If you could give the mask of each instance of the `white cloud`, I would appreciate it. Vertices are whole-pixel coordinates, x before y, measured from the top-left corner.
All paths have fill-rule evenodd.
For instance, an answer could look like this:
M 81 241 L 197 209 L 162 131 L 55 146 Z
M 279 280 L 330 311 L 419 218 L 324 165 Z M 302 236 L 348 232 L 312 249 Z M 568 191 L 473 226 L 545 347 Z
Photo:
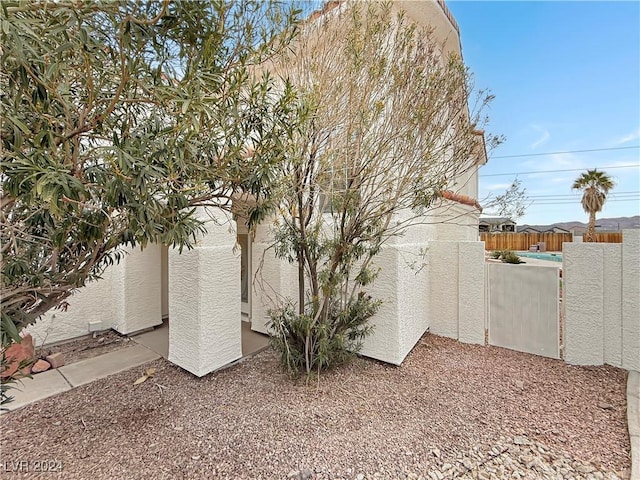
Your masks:
M 490 191 L 499 190 L 505 190 L 509 188 L 512 184 L 511 182 L 507 183 L 499 183 L 488 185 L 483 188 Z
M 532 150 L 542 145 L 548 141 L 550 137 L 550 133 L 547 129 L 540 127 L 536 125 L 531 126 L 542 134 L 541 135 L 541 136 L 529 146 Z
M 618 139 L 613 142 L 616 145 L 622 145 L 629 142 L 640 139 L 640 127 L 635 131 L 623 136 L 618 138 Z

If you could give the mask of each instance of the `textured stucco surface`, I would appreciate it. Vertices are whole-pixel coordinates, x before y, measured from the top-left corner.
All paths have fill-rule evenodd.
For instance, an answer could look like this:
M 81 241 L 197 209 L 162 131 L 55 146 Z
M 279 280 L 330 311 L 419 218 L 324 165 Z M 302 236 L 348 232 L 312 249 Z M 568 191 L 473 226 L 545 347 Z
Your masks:
M 298 294 L 297 273 L 296 267 L 284 260 L 276 258 L 272 246 L 273 241 L 268 224 L 263 224 L 256 227 L 255 235 L 252 245 L 252 269 L 250 281 L 252 292 L 251 315 L 251 329 L 261 333 L 268 333 L 267 324 L 270 320 L 268 312 L 284 299 L 288 299 L 297 305 Z
M 143 250 L 130 250 L 120 263 L 114 267 L 112 292 L 116 314 L 112 328 L 123 334 L 127 334 L 162 324 L 161 279 L 161 258 L 162 246 L 153 244 L 148 246 Z
M 100 322 L 101 329 L 108 329 L 112 327 L 115 318 L 115 314 L 112 296 L 112 280 L 113 268 L 107 268 L 102 279 L 90 282 L 67 299 L 68 305 L 67 311 L 59 310 L 51 310 L 44 315 L 33 325 L 26 330 L 32 334 L 37 346 L 46 343 L 54 343 L 89 334 L 88 322 Z
M 460 341 L 465 343 L 484 344 L 485 340 L 485 316 L 486 308 L 485 301 L 484 242 L 459 242 L 458 247 L 458 323 L 458 337 Z
M 429 296 L 429 328 L 432 333 L 470 343 L 484 344 L 486 302 L 485 297 L 484 242 L 468 241 L 431 241 L 428 248 Z
M 623 338 L 622 355 L 622 366 L 626 369 L 640 371 L 640 229 L 629 230 L 623 230 L 622 263 L 622 334 Z
M 361 353 L 365 356 L 398 365 L 402 362 L 399 318 L 399 300 L 397 296 L 399 284 L 398 279 L 398 249 L 386 245 L 376 258 L 375 266 L 382 268 L 378 277 L 370 287 L 366 290 L 373 298 L 382 300 L 383 304 L 378 312 L 369 320 L 369 324 L 373 326 L 373 333 L 365 341 Z
M 558 302 L 559 278 L 559 268 L 554 266 L 535 266 L 495 263 L 490 263 L 486 265 L 489 290 L 488 294 L 489 304 L 489 344 L 553 358 L 559 358 L 559 306 Z
M 89 334 L 89 323 L 98 322 L 100 331 L 112 328 L 121 333 L 126 334 L 157 325 L 161 323 L 161 247 L 157 245 L 149 245 L 143 250 L 138 249 L 130 250 L 124 255 L 119 264 L 108 267 L 100 280 L 89 282 L 68 299 L 69 306 L 66 311 L 58 310 L 49 311 L 27 330 L 32 332 L 37 344 L 58 342 Z
M 397 289 L 395 301 L 397 305 L 397 321 L 400 327 L 399 336 L 399 357 L 402 362 L 429 327 L 429 306 L 428 302 L 429 278 L 427 270 L 420 263 L 425 261 L 420 254 L 428 247 L 426 243 L 409 244 L 403 245 L 399 251 L 400 257 L 397 262 Z M 406 264 L 408 262 L 413 263 L 413 265 Z
M 450 241 L 429 241 L 428 252 L 429 292 L 429 324 L 431 333 L 451 338 L 458 339 L 458 283 L 459 263 L 458 243 Z
M 234 253 L 236 238 L 232 223 L 224 217 L 219 217 L 220 226 L 210 222 L 206 225 L 208 232 L 196 248 L 181 254 L 174 250 L 169 250 L 169 361 L 198 376 L 203 376 L 241 357 L 240 253 Z
M 571 364 L 592 365 L 601 365 L 604 361 L 604 323 L 603 319 L 604 305 L 604 291 L 603 287 L 604 277 L 604 252 L 601 244 L 591 243 L 563 243 L 563 265 L 565 324 L 565 360 Z
M 621 244 L 605 244 L 601 244 L 603 251 L 603 298 L 604 346 L 604 363 L 619 367 L 622 366 L 622 252 L 622 248 Z
M 605 363 L 631 370 L 640 370 L 640 230 L 624 230 L 622 244 L 586 243 L 567 243 L 563 244 L 565 329 L 566 333 L 565 358 L 570 364 L 597 365 Z
M 168 317 L 169 313 L 169 302 L 168 297 L 169 293 L 168 284 L 168 246 L 162 246 L 161 253 L 161 309 L 162 317 L 164 318 Z

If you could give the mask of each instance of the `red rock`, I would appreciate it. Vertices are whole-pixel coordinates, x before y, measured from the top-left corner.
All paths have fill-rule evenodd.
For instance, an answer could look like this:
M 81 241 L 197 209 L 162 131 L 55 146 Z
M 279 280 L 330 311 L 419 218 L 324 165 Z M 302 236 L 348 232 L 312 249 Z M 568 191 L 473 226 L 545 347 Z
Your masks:
M 11 345 L 3 352 L 8 364 L 7 368 L 0 373 L 0 377 L 5 378 L 13 375 L 17 372 L 21 362 L 34 360 L 35 354 L 35 349 L 33 339 L 31 335 L 27 334 L 22 339 L 21 343 L 14 343 Z
M 40 359 L 32 366 L 31 371 L 31 373 L 37 374 L 45 371 L 51 368 L 51 364 L 44 360 Z
M 55 369 L 65 365 L 65 358 L 63 353 L 59 352 L 47 356 L 46 355 L 45 360 L 50 363 L 51 367 Z

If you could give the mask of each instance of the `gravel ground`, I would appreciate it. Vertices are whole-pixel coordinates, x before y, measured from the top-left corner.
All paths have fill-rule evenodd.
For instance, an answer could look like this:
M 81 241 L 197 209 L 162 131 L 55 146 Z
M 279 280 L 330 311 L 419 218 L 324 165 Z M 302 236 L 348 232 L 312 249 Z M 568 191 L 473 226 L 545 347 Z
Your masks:
M 0 464 L 2 478 L 35 478 L 36 461 L 45 461 L 62 472 L 42 474 L 40 478 L 117 479 L 209 478 L 268 479 L 476 479 L 524 478 L 559 479 L 604 479 L 629 478 L 630 451 L 626 422 L 625 371 L 610 367 L 573 367 L 559 361 L 498 348 L 466 345 L 427 334 L 399 368 L 360 358 L 347 367 L 321 376 L 320 382 L 293 381 L 279 370 L 276 355 L 268 350 L 231 368 L 198 379 L 161 359 L 146 365 L 157 368 L 155 377 L 134 387 L 133 383 L 145 369 L 134 369 L 89 384 L 0 417 L 2 432 Z
M 97 332 L 95 336 L 89 335 L 72 340 L 44 346 L 37 347 L 36 354 L 38 357 L 42 358 L 53 353 L 63 353 L 65 358 L 65 364 L 70 364 L 85 359 L 100 355 L 129 346 L 131 341 L 127 336 L 121 335 L 112 330 L 105 330 L 107 331 Z

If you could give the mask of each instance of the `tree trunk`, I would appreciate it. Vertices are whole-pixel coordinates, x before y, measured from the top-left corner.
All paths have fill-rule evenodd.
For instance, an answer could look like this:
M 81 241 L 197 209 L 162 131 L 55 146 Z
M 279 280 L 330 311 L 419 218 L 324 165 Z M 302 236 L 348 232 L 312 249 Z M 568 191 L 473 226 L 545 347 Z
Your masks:
M 591 242 L 595 242 L 595 223 L 596 219 L 595 211 L 590 212 L 588 228 L 585 237 L 584 241 Z

